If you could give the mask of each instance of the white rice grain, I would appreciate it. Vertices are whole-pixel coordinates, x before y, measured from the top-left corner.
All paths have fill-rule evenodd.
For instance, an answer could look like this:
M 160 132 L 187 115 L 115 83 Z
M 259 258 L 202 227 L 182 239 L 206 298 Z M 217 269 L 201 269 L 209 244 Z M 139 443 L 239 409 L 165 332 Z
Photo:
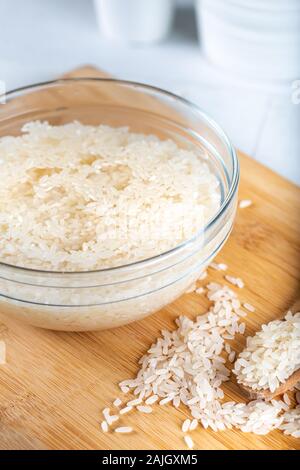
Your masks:
M 114 432 L 119 433 L 131 433 L 133 430 L 133 428 L 128 426 L 126 427 L 119 427 L 114 430 Z
M 109 426 L 110 426 L 114 423 L 119 420 L 119 416 L 117 415 L 110 415 L 109 417 L 108 415 L 106 420 Z
M 138 405 L 137 408 L 138 411 L 142 413 L 146 413 L 147 414 L 152 413 L 153 410 L 151 406 L 146 406 Z
M 126 405 L 130 407 L 132 407 L 140 404 L 141 402 L 142 404 L 142 400 L 139 396 L 139 398 L 128 401 Z
M 289 406 L 291 405 L 291 402 L 287 393 L 284 393 L 283 397 L 283 401 Z
M 109 429 L 108 427 L 108 423 L 106 421 L 102 421 L 101 423 L 101 427 L 102 431 L 106 433 L 106 431 L 107 433 Z
M 229 362 L 232 363 L 234 362 L 236 354 L 233 350 L 229 355 L 228 358 Z
M 206 290 L 202 287 L 198 287 L 200 288 L 196 288 L 195 293 L 199 295 L 203 294 L 205 291 Z
M 183 422 L 182 427 L 182 432 L 185 433 L 189 430 L 191 424 L 191 420 L 189 419 L 187 419 Z
M 164 405 L 168 403 L 173 400 L 173 396 L 171 395 L 167 397 L 161 400 L 160 400 L 159 404 L 162 405 Z
M 244 287 L 244 283 L 242 279 L 234 277 L 234 276 L 229 275 L 225 275 L 225 279 L 232 284 L 238 287 L 238 288 L 242 288 Z
M 134 406 L 127 406 L 123 408 L 122 408 L 119 413 L 120 413 L 120 415 L 126 414 L 127 413 L 131 411 L 132 411 L 133 407 Z
M 104 417 L 106 421 L 107 419 L 110 415 L 110 409 L 108 408 L 104 408 L 102 412 L 102 413 Z
M 244 208 L 250 207 L 253 204 L 251 200 L 249 199 L 244 199 L 246 200 L 241 200 L 239 203 L 239 208 L 243 209 Z
M 175 396 L 173 400 L 173 406 L 176 408 L 178 408 L 180 404 L 180 398 L 179 396 Z
M 214 262 L 210 263 L 209 267 L 218 271 L 225 271 L 229 268 L 228 267 L 226 264 L 222 263 L 219 263 Z
M 120 405 L 121 407 L 122 402 L 123 401 L 119 398 L 116 398 L 113 403 L 114 406 L 118 408 Z
M 194 443 L 192 439 L 189 435 L 185 435 L 184 438 L 184 440 L 186 444 L 189 449 L 193 449 L 194 447 Z
M 151 405 L 155 403 L 158 399 L 158 395 L 153 395 L 151 396 L 145 400 L 145 404 L 147 405 Z
M 249 303 L 244 303 L 243 306 L 245 309 L 251 312 L 255 312 L 255 307 L 253 306 Z
M 189 431 L 192 431 L 196 429 L 198 425 L 198 420 L 194 418 L 191 422 L 189 429 Z

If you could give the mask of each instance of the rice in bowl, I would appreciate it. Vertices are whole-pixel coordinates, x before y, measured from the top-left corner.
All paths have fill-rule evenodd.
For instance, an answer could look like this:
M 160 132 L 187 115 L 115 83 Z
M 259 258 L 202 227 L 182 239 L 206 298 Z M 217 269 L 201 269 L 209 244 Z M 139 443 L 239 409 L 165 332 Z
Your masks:
M 158 310 L 179 297 L 198 277 L 226 241 L 234 221 L 239 170 L 234 151 L 221 130 L 202 113 L 173 95 L 141 85 L 115 81 L 87 80 L 62 81 L 30 87 L 21 94 L 58 91 L 46 112 L 38 107 L 31 110 L 36 121 L 26 123 L 23 114 L 11 116 L 10 106 L 6 107 L 9 115 L 2 122 L 0 145 L 0 169 L 5 176 L 0 183 L 1 204 L 0 211 L 0 311 L 36 326 L 61 330 L 82 331 L 114 327 L 134 321 Z M 110 107 L 96 91 L 113 88 L 120 90 L 125 88 L 139 95 L 155 94 L 158 101 L 168 99 L 171 105 L 182 109 L 182 120 L 163 119 L 163 107 L 151 114 L 150 101 L 136 101 L 129 115 L 130 125 L 136 132 L 123 127 L 128 111 L 123 102 Z M 95 90 L 80 109 L 67 99 L 79 90 L 86 90 L 86 85 Z M 71 113 L 74 118 L 94 124 L 85 125 L 67 118 Z M 112 126 L 97 124 L 106 121 L 108 115 L 113 118 Z M 200 135 L 194 125 L 203 125 Z M 49 111 L 49 121 L 63 125 L 52 125 L 46 122 Z M 16 95 L 13 91 L 8 97 L 8 101 Z M 54 102 L 59 97 L 59 110 Z M 116 102 L 122 96 L 115 94 Z
M 8 137 L 0 139 L 1 170 L 0 191 L 1 210 L 0 215 L 0 261 L 16 266 L 53 271 L 87 271 L 113 267 L 135 262 L 163 253 L 194 236 L 218 211 L 221 201 L 219 181 L 199 152 L 182 149 L 172 140 L 163 141 L 152 135 L 132 133 L 126 128 L 114 128 L 106 126 L 89 126 L 76 122 L 59 126 L 52 126 L 46 122 L 31 122 L 23 127 L 23 135 L 19 137 Z

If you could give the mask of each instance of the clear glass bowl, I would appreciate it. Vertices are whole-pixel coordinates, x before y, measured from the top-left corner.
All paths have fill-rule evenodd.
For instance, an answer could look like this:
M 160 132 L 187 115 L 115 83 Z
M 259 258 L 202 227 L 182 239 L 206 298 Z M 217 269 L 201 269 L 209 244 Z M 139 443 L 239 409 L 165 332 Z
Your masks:
M 78 79 L 64 79 L 30 86 L 10 92 L 6 97 L 6 104 L 0 106 L 0 135 L 20 135 L 20 129 L 26 122 L 34 120 L 48 120 L 51 124 L 60 125 L 74 120 L 93 125 L 129 126 L 132 131 L 155 134 L 160 138 L 172 138 L 182 147 L 200 149 L 206 152 L 209 165 L 220 181 L 222 203 L 218 212 L 210 222 L 191 239 L 167 252 L 151 258 L 127 265 L 90 272 L 51 272 L 23 268 L 0 263 L 0 311 L 35 326 L 57 330 L 74 331 L 95 330 L 116 327 L 142 318 L 160 309 L 180 296 L 192 284 L 220 250 L 230 233 L 235 218 L 239 177 L 239 164 L 234 150 L 227 137 L 217 124 L 193 104 L 175 95 L 156 88 L 137 83 L 108 79 L 82 78 Z

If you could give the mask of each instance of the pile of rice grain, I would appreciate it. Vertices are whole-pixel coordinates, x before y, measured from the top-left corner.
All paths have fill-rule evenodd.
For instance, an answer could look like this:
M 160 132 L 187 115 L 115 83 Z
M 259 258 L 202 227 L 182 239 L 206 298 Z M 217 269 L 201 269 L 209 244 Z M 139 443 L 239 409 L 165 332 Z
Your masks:
M 247 347 L 240 354 L 235 364 L 233 372 L 236 374 L 238 383 L 242 384 L 255 390 L 269 389 L 273 392 L 292 375 L 294 371 L 300 368 L 300 313 L 293 314 L 289 311 L 283 321 L 277 320 L 262 326 L 261 330 L 252 337 L 247 337 Z
M 220 193 L 219 182 L 208 166 L 199 150 L 186 150 L 178 147 L 174 141 L 168 140 L 163 141 L 152 135 L 146 135 L 129 132 L 128 128 L 112 128 L 104 125 L 90 126 L 75 122 L 59 126 L 52 126 L 45 122 L 28 122 L 22 129 L 23 135 L 16 137 L 0 137 L 0 261 L 15 265 L 41 269 L 64 271 L 83 271 L 115 266 L 147 258 L 168 250 L 195 234 L 220 208 Z
M 290 435 L 296 438 L 300 438 L 300 406 L 299 404 L 296 408 L 289 411 L 285 413 L 283 417 L 283 421 L 279 428 L 283 430 L 284 434 Z
M 236 294 L 228 287 L 213 282 L 207 285 L 207 296 L 213 303 L 208 312 L 197 317 L 195 322 L 183 315 L 176 320 L 177 329 L 171 331 L 163 330 L 162 335 L 139 361 L 140 369 L 135 379 L 123 380 L 119 385 L 123 393 L 133 392 L 136 398 L 128 402 L 125 407 L 130 407 L 130 411 L 136 407 L 140 411 L 144 404 L 152 411 L 151 404 L 156 403 L 162 406 L 170 404 L 177 408 L 182 403 L 188 407 L 191 417 L 183 422 L 182 430 L 187 447 L 193 448 L 193 441 L 189 433 L 195 430 L 199 422 L 203 427 L 218 431 L 234 428 L 239 429 L 243 432 L 264 435 L 275 429 L 281 429 L 287 434 L 299 438 L 300 431 L 299 408 L 289 411 L 289 405 L 281 400 L 264 401 L 256 400 L 249 403 L 224 402 L 224 393 L 221 387 L 223 383 L 229 380 L 231 370 L 227 367 L 226 356 L 229 361 L 233 352 L 228 341 L 245 330 L 244 323 L 240 323 L 240 318 L 245 316 L 246 312 L 241 307 L 241 303 Z M 114 403 L 121 404 L 118 398 Z

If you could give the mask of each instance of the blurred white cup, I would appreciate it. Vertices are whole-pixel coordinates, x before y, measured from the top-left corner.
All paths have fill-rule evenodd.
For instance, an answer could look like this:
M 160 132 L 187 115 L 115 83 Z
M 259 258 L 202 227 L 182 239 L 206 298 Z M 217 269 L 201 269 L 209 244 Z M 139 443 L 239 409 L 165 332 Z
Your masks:
M 235 73 L 257 78 L 276 79 L 292 79 L 300 77 L 300 0 L 197 0 L 197 11 L 198 25 L 203 51 L 209 60 L 225 68 L 233 70 Z
M 161 40 L 167 36 L 170 30 L 174 9 L 173 0 L 94 0 L 100 31 L 103 35 L 114 40 L 130 43 L 133 42 L 140 43 L 155 42 Z

